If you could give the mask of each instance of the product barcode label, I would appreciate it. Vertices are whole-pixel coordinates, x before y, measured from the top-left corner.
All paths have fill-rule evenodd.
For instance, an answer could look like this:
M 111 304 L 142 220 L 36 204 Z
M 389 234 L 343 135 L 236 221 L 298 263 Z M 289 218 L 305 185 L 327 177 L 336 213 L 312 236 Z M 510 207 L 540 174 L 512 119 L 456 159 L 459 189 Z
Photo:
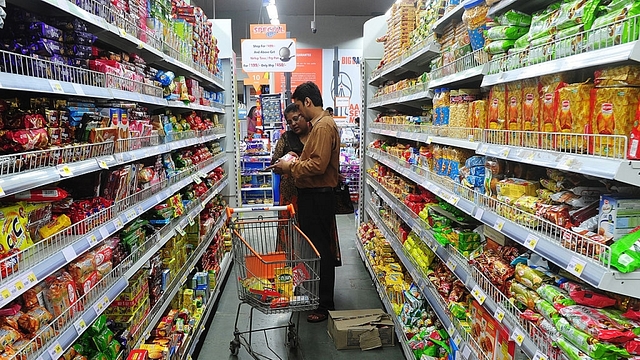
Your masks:
M 547 358 L 543 353 L 538 350 L 537 350 L 532 360 L 547 360 Z
M 58 359 L 63 352 L 63 349 L 59 342 L 56 341 L 55 344 L 54 344 L 47 349 L 47 353 L 51 356 L 52 359 Z
M 501 323 L 503 320 L 505 316 L 505 310 L 498 306 L 494 314 L 494 318 L 499 322 Z
M 104 160 L 100 160 L 96 159 L 98 166 L 102 169 L 108 170 L 109 168 L 107 162 Z
M 498 231 L 501 231 L 503 229 L 505 222 L 503 219 L 498 218 L 494 224 L 493 228 Z
M 577 276 L 581 276 L 582 272 L 583 272 L 586 265 L 586 261 L 574 256 L 572 256 L 572 257 L 566 268 L 566 270 L 573 274 Z
M 68 165 L 58 165 L 57 168 L 58 172 L 61 177 L 68 177 L 73 176 L 73 172 L 72 171 Z
M 180 236 L 185 236 L 186 234 L 184 230 L 181 226 L 178 226 L 176 229 L 176 233 L 177 231 L 179 235 L 180 233 Z
M 518 346 L 521 346 L 524 340 L 525 336 L 525 335 L 521 329 L 517 327 L 513 330 L 511 337 L 511 339 L 515 341 Z
M 447 328 L 447 332 L 448 332 L 450 336 L 454 336 L 453 335 L 455 331 L 455 328 L 453 323 L 450 323 L 449 327 Z
M 478 302 L 481 306 L 483 304 L 486 299 L 486 296 L 484 292 L 476 285 L 472 290 L 472 292 L 471 292 L 473 296 Z
M 53 93 L 61 93 L 61 94 L 65 93 L 65 92 L 60 82 L 58 81 L 53 80 L 49 80 L 49 83 Z
M 74 326 L 78 334 L 82 334 L 86 328 L 87 327 L 86 323 L 83 318 L 82 318 L 74 322 Z
M 529 248 L 530 250 L 534 250 L 539 240 L 540 239 L 536 236 L 532 234 L 528 234 L 527 238 L 526 238 L 524 243 L 525 247 Z

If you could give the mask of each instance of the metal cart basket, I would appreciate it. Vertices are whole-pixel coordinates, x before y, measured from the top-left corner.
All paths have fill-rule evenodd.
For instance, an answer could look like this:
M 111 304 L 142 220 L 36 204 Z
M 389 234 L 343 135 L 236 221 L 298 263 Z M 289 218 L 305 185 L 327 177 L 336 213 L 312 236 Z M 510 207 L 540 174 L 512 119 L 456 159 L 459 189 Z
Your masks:
M 296 224 L 293 206 L 285 206 L 258 208 L 227 208 L 227 214 L 231 224 L 233 247 L 233 253 L 239 302 L 235 321 L 234 338 L 230 344 L 231 355 L 237 355 L 241 346 L 245 347 L 248 353 L 256 359 L 268 358 L 264 355 L 254 352 L 252 348 L 251 336 L 253 332 L 263 331 L 267 340 L 266 330 L 286 328 L 286 344 L 291 348 L 297 348 L 300 312 L 317 309 L 319 302 L 319 284 L 320 256 L 316 248 Z M 267 315 L 273 314 L 292 313 L 286 325 L 255 329 L 252 324 L 254 308 Z M 243 303 L 251 306 L 248 331 L 238 331 L 238 320 Z M 235 213 L 254 212 L 275 211 L 276 217 L 263 217 L 240 219 L 231 217 Z M 277 211 L 287 211 L 290 215 L 288 219 L 277 218 Z M 267 341 L 267 347 L 276 357 L 280 358 L 269 346 Z

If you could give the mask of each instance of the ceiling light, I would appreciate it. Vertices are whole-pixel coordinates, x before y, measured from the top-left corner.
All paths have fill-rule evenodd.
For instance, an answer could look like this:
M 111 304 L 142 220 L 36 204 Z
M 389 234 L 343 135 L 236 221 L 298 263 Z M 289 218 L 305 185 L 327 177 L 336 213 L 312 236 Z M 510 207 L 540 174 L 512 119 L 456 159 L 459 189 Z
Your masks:
M 275 18 L 277 19 L 271 19 L 270 23 L 272 24 L 270 25 L 280 25 L 280 23 L 279 19 Z
M 266 6 L 267 12 L 270 19 L 277 19 L 278 17 L 278 13 L 277 8 L 275 4 L 270 4 Z

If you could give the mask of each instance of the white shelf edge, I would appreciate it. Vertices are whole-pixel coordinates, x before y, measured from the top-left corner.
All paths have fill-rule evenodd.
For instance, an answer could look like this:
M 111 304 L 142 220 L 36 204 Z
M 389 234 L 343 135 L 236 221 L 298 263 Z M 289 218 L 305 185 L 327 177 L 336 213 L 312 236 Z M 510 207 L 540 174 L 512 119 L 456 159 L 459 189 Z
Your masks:
M 436 79 L 431 79 L 428 86 L 429 89 L 433 89 L 435 88 L 449 85 L 468 81 L 472 81 L 471 79 L 487 74 L 489 67 L 489 62 L 469 69 L 457 72 L 454 74 L 449 75 Z
M 431 143 L 435 143 L 457 147 L 473 150 L 475 151 L 481 144 L 480 142 L 468 141 L 469 140 L 431 135 L 427 133 L 410 132 L 406 131 L 389 130 L 372 127 L 369 132 L 377 134 L 410 140 L 420 141 L 428 144 Z

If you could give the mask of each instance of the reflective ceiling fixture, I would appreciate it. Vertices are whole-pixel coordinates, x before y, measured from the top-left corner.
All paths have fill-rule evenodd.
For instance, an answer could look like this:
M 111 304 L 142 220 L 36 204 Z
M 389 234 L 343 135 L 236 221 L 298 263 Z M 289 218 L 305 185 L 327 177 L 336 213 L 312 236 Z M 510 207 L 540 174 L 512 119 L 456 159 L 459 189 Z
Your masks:
M 266 8 L 270 21 L 271 19 L 271 24 L 275 25 L 279 25 L 278 11 L 275 2 L 275 0 L 270 0 L 268 4 L 267 3 Z

